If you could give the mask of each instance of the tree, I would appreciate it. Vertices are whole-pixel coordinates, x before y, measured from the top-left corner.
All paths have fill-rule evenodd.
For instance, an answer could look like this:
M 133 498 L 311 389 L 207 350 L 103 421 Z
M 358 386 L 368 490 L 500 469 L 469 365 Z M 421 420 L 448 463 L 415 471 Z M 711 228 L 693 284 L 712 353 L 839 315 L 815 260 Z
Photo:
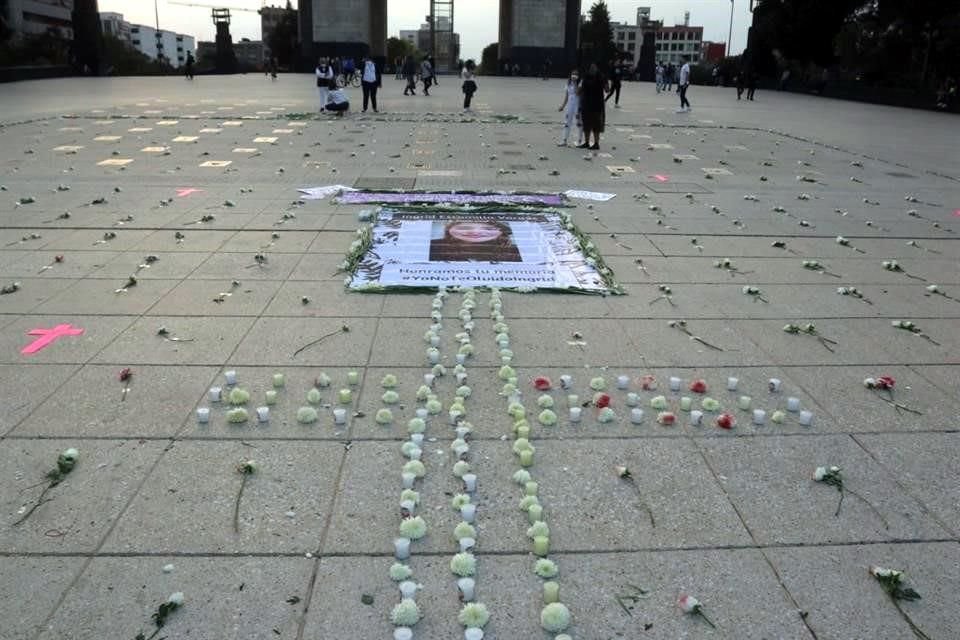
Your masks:
M 480 73 L 486 75 L 496 75 L 498 71 L 499 43 L 495 42 L 488 45 L 483 49 L 481 59 Z
M 293 8 L 290 0 L 288 0 L 282 16 L 274 28 L 267 34 L 266 43 L 272 57 L 276 59 L 278 66 L 292 67 L 298 56 L 298 28 L 297 13 Z
M 386 48 L 387 61 L 392 65 L 394 60 L 399 59 L 404 60 L 408 55 L 415 56 L 417 52 L 416 48 L 413 44 L 406 40 L 395 37 L 391 37 L 387 39 Z
M 610 18 L 609 10 L 605 1 L 601 0 L 592 5 L 589 11 L 589 19 L 581 25 L 581 35 L 582 61 L 585 65 L 595 61 L 602 69 L 617 55 Z

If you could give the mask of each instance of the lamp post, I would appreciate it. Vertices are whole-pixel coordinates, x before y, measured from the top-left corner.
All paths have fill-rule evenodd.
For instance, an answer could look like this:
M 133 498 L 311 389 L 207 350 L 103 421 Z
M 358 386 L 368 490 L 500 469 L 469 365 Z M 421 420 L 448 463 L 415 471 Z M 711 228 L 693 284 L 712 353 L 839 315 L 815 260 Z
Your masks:
M 730 0 L 731 2 L 730 27 L 729 25 L 727 48 L 727 55 L 728 57 L 732 56 L 732 28 L 734 13 L 734 0 Z

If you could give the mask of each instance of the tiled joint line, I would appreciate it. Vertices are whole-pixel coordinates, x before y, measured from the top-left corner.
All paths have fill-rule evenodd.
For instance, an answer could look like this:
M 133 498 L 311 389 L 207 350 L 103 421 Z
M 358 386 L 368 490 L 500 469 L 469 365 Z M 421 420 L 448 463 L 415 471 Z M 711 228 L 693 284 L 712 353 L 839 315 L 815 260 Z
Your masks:
M 788 543 L 672 546 L 656 547 L 635 547 L 592 549 L 574 549 L 551 551 L 550 555 L 577 557 L 582 556 L 629 554 L 638 553 L 692 553 L 718 551 L 767 551 L 801 549 L 832 549 L 845 547 L 902 546 L 958 543 L 958 538 L 926 538 L 922 539 L 901 539 L 808 543 Z M 235 559 L 239 557 L 248 558 L 292 558 L 305 559 L 304 552 L 297 551 L 281 552 L 98 552 L 14 552 L 0 551 L 0 558 L 85 558 L 90 560 L 108 558 L 214 558 Z M 341 551 L 325 553 L 322 558 L 314 557 L 318 562 L 325 558 L 362 558 L 383 559 L 395 557 L 393 552 L 352 552 Z M 518 556 L 529 557 L 529 550 L 503 550 L 499 551 L 476 551 L 476 555 L 490 557 L 511 557 Z M 449 551 L 424 551 L 417 553 L 418 557 L 442 558 L 450 555 Z

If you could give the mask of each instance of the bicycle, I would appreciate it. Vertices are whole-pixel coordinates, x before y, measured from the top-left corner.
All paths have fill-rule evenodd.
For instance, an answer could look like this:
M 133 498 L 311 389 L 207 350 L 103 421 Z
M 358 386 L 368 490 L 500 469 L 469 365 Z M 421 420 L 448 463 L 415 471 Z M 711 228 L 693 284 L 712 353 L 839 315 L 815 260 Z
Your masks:
M 361 85 L 361 78 L 359 73 L 354 72 L 348 76 L 342 73 L 337 75 L 336 80 L 337 86 L 341 88 L 345 87 L 348 83 L 353 87 L 358 89 Z

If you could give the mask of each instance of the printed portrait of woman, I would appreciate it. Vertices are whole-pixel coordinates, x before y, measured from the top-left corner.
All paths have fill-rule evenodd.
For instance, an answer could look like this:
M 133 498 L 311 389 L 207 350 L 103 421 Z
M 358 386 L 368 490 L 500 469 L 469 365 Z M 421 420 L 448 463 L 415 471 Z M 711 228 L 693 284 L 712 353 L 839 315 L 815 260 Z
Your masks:
M 511 227 L 506 223 L 496 221 L 460 219 L 446 222 L 434 222 L 435 236 L 440 236 L 430 241 L 429 261 L 522 262 L 522 258 L 513 238 Z

